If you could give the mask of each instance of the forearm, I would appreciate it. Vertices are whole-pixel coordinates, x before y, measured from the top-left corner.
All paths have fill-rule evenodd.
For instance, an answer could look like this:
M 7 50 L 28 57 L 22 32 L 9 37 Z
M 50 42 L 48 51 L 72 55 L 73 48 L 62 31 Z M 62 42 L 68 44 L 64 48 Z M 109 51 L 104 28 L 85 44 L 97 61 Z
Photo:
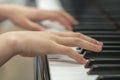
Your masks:
M 11 40 L 5 35 L 0 35 L 0 66 L 1 66 L 14 56 L 14 53 L 12 48 L 14 48 L 10 45 L 12 44 L 9 42 L 12 42 L 8 40 Z

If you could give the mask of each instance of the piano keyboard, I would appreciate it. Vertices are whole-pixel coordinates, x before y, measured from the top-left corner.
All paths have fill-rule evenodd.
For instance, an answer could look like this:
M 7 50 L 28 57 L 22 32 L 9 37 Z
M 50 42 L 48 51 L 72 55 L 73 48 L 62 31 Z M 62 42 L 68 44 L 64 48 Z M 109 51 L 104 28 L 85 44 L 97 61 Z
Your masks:
M 72 59 L 68 57 L 63 55 L 59 55 L 53 56 L 47 58 L 46 56 L 42 57 L 37 57 L 36 60 L 36 72 L 35 76 L 36 76 L 35 80 L 120 80 L 120 33 L 119 29 L 120 21 L 119 23 L 120 13 L 119 5 L 120 1 L 118 0 L 90 0 L 90 2 L 88 2 L 89 0 L 43 0 L 37 0 L 37 7 L 42 9 L 53 10 L 59 10 L 63 9 L 65 10 L 76 18 L 80 23 L 79 25 L 75 25 L 74 27 L 74 31 L 76 32 L 80 32 L 94 38 L 103 42 L 104 44 L 103 51 L 98 53 L 94 52 L 86 51 L 83 49 L 77 48 L 77 50 L 81 50 L 80 53 L 85 58 L 89 60 L 87 64 L 85 65 L 78 64 Z M 56 24 L 58 25 L 53 25 L 53 30 L 55 30 L 59 31 L 60 27 L 64 27 L 63 26 Z M 50 24 L 54 24 L 54 23 L 49 21 L 44 24 L 45 25 Z

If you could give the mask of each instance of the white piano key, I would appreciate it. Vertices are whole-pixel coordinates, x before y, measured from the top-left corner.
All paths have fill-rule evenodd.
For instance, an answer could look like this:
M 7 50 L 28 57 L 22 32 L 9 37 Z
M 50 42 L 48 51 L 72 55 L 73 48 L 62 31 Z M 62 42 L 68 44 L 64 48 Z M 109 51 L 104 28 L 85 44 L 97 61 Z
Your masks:
M 64 26 L 59 23 L 60 22 L 54 21 L 55 22 L 47 20 L 46 21 L 42 21 L 41 23 L 46 29 L 46 31 L 67 31 Z
M 67 56 L 63 55 L 49 55 L 48 58 L 49 58 L 49 62 L 50 74 L 51 80 L 94 80 L 99 76 L 95 75 L 87 75 L 87 71 L 90 69 L 86 69 L 85 70 L 84 65 L 79 64 L 74 60 Z M 37 4 L 38 8 L 42 9 L 51 10 L 59 10 L 63 9 L 60 4 L 59 1 L 60 0 L 37 0 Z M 48 31 L 66 31 L 63 29 L 64 27 L 58 23 L 49 21 L 47 21 L 42 23 L 42 24 L 46 26 L 47 29 L 48 27 Z M 72 48 L 75 50 L 76 50 L 76 48 Z
M 64 55 L 63 58 L 62 56 L 60 60 L 60 58 L 55 60 L 49 60 L 49 63 L 50 67 L 49 65 L 50 70 L 51 80 L 94 80 L 99 76 L 95 75 L 89 75 L 91 76 L 87 75 L 87 73 L 89 69 L 85 69 L 84 66 L 85 65 L 78 64 L 72 59 L 70 59 L 70 58 L 66 56 L 66 58 Z
M 59 59 L 63 57 L 65 55 L 58 54 L 54 54 L 52 55 L 52 54 L 47 56 L 49 57 L 47 58 L 52 59 Z M 77 47 L 71 47 L 72 49 L 78 52 L 81 52 L 82 48 L 81 50 L 77 50 Z
M 62 8 L 60 2 L 59 4 L 59 0 L 36 0 L 36 1 L 38 8 L 42 9 L 51 10 L 61 10 Z
M 37 7 L 40 9 L 51 10 L 62 10 L 62 8 L 59 2 L 59 0 L 36 0 Z M 55 22 L 47 20 L 46 22 L 46 20 L 42 22 L 43 26 L 45 26 L 46 27 L 48 31 L 66 31 L 65 27 L 58 22 L 56 21 L 57 22 L 53 21 Z

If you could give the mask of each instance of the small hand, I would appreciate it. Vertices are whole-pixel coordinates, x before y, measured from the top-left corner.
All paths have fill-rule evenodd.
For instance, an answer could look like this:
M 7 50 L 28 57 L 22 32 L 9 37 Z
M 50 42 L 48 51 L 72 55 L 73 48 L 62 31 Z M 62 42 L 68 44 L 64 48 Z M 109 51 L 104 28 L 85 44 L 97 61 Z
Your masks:
M 77 24 L 77 21 L 70 15 L 66 12 L 64 11 L 55 11 L 41 10 L 36 8 L 30 7 L 25 7 L 14 5 L 1 5 L 0 7 L 5 8 L 4 10 L 6 10 L 4 14 L 4 16 L 8 16 L 6 17 L 11 20 L 14 23 L 23 28 L 30 30 L 43 30 L 45 29 L 41 26 L 35 23 L 35 22 L 44 20 L 48 20 L 57 21 L 61 23 L 61 24 L 65 26 L 66 29 L 71 30 L 72 30 L 72 26 L 73 24 Z
M 43 55 L 52 54 L 62 54 L 67 55 L 72 58 L 76 60 L 78 63 L 85 64 L 87 63 L 87 61 L 75 51 L 70 47 L 78 47 L 93 51 L 98 52 L 100 52 L 102 49 L 102 43 L 80 33 L 68 32 L 51 32 L 39 31 L 41 32 L 37 31 L 38 32 L 34 31 L 21 31 L 17 32 L 9 32 L 5 34 L 8 36 L 9 39 L 7 40 L 12 42 L 8 42 L 12 44 L 11 47 L 12 48 L 14 53 L 17 54 L 24 56 L 31 57 Z

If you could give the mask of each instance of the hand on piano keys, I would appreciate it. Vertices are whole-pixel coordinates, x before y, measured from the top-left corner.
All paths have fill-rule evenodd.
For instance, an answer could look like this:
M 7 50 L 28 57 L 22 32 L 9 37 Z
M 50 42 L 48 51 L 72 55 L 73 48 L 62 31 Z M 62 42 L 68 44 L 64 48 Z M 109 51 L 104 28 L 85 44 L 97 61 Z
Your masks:
M 118 19 L 120 10 L 119 7 L 119 0 L 94 0 L 89 2 L 95 3 L 96 4 L 94 4 L 88 3 L 89 0 L 50 0 L 52 1 L 46 0 L 36 0 L 38 1 L 38 7 L 43 9 L 56 10 L 60 10 L 64 8 L 64 9 L 70 13 L 73 13 L 73 16 L 79 20 L 80 21 L 80 25 L 74 27 L 74 31 L 80 32 L 104 42 L 104 44 L 103 51 L 99 53 L 89 52 L 85 52 L 85 55 L 84 53 L 83 57 L 88 59 L 89 60 L 86 66 L 85 64 L 85 69 L 84 66 L 79 64 L 69 63 L 68 61 L 69 59 L 64 56 L 54 60 L 50 59 L 47 60 L 49 60 L 50 74 L 51 80 L 120 80 L 120 38 L 120 34 L 119 30 L 117 33 L 117 28 L 120 28 L 117 26 L 119 23 L 119 19 Z M 88 6 L 84 6 L 85 3 L 87 3 L 87 5 Z M 91 69 L 87 69 L 88 66 Z M 100 3 L 98 5 L 96 2 Z M 88 75 L 88 74 L 92 74 L 93 75 Z M 39 4 L 39 1 L 40 2 L 42 3 Z M 57 30 L 57 29 L 58 28 L 54 29 Z
M 71 32 L 53 32 L 43 31 L 39 32 L 27 31 L 21 31 L 17 32 L 10 32 L 5 34 L 11 37 L 12 36 L 16 37 L 17 44 L 16 48 L 16 52 L 14 53 L 18 53 L 19 51 L 23 51 L 20 53 L 19 54 L 23 56 L 29 57 L 30 56 L 37 56 L 51 54 L 61 54 L 66 55 L 74 59 L 78 62 L 82 64 L 86 64 L 87 62 L 86 60 L 75 51 L 70 47 L 79 47 L 83 48 L 87 50 L 98 52 L 100 52 L 102 50 L 102 46 L 101 42 L 97 41 L 96 40 L 79 33 Z M 13 36 L 16 35 L 18 36 Z M 25 45 L 26 44 L 28 45 Z
M 31 30 L 44 30 L 43 27 L 35 23 L 36 22 L 46 20 L 57 21 L 63 25 L 64 25 L 67 30 L 72 30 L 72 25 L 78 24 L 76 20 L 70 15 L 64 11 L 63 10 L 59 11 L 43 10 L 35 8 L 31 7 L 33 8 L 26 7 L 20 6 L 22 7 L 15 5 L 1 5 L 0 7 L 2 7 L 2 9 L 1 9 L 3 13 L 2 12 L 2 16 L 4 16 L 6 20 L 6 17 L 12 21 L 19 26 L 26 29 Z M 4 12 L 7 12 L 5 15 Z M 7 11 L 6 9 L 7 7 Z

